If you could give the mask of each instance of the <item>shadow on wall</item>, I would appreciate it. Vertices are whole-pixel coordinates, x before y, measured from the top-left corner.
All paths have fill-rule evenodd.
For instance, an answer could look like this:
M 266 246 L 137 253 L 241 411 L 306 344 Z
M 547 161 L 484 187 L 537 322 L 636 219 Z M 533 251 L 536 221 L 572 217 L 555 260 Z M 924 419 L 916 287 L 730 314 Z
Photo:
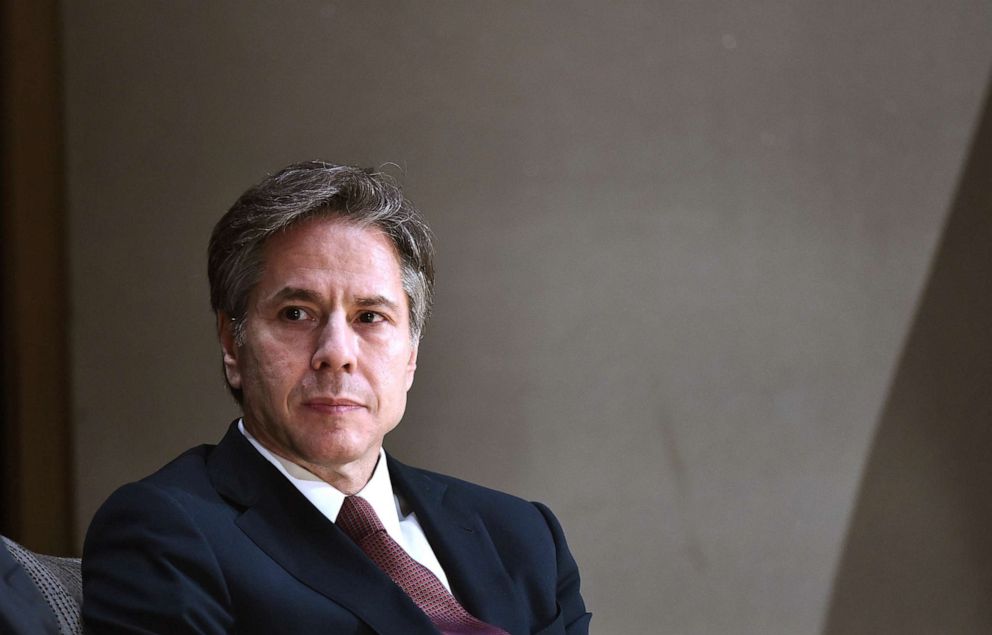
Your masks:
M 824 635 L 992 633 L 992 96 L 989 92 L 933 266 L 880 419 L 838 569 L 824 629 Z

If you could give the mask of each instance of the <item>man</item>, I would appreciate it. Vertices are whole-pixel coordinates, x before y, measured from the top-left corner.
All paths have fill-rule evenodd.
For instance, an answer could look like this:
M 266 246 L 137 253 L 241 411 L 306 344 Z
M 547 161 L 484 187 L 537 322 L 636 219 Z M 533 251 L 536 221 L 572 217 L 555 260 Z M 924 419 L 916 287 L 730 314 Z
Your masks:
M 429 229 L 389 179 L 373 172 L 312 161 L 288 167 L 246 192 L 216 225 L 209 246 L 208 271 L 227 384 L 244 411 L 218 445 L 193 448 L 150 477 L 119 489 L 98 511 L 87 534 L 83 560 L 84 618 L 93 633 L 376 633 L 383 635 L 434 633 L 587 634 L 589 618 L 579 591 L 579 576 L 558 522 L 546 507 L 465 482 L 403 465 L 382 451 L 382 438 L 400 422 L 415 372 L 419 341 L 432 304 L 433 250 Z

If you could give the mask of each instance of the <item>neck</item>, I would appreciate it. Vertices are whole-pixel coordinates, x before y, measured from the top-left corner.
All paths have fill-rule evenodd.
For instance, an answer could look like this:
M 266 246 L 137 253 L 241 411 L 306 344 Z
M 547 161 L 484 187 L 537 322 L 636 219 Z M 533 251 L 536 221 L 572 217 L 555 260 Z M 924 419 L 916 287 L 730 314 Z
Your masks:
M 372 458 L 371 462 L 364 460 L 357 461 L 341 466 L 334 466 L 330 468 L 318 465 L 300 464 L 306 469 L 345 495 L 354 495 L 361 491 L 372 477 L 376 469 L 379 456 L 378 451 Z
M 294 473 L 294 468 L 299 468 L 327 483 L 345 495 L 353 495 L 362 490 L 372 477 L 377 467 L 381 446 L 377 446 L 364 455 L 345 463 L 313 462 L 287 451 L 283 446 L 275 442 L 262 430 L 254 429 L 246 417 L 242 421 L 246 433 L 282 463 L 283 467 L 292 475 L 306 480 L 308 475 L 301 473 Z

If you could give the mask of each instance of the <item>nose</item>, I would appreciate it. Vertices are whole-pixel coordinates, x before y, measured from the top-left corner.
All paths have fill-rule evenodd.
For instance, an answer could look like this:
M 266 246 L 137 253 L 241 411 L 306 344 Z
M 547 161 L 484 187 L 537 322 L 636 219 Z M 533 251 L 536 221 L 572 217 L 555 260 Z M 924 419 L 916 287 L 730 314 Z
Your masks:
M 357 361 L 357 335 L 344 318 L 332 316 L 319 328 L 311 363 L 313 370 L 325 370 L 353 372 Z

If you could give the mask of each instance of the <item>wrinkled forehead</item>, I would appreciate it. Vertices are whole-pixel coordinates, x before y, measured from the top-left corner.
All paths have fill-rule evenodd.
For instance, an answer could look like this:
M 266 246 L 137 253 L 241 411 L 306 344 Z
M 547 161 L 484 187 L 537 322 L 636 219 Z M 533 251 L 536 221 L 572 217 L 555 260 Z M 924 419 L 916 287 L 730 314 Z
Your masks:
M 384 232 L 374 225 L 362 224 L 335 217 L 316 217 L 290 226 L 269 237 L 262 246 L 260 279 L 256 283 L 272 284 L 287 276 L 322 272 L 326 276 L 343 276 L 365 280 L 367 284 L 404 289 L 401 261 L 394 244 Z

